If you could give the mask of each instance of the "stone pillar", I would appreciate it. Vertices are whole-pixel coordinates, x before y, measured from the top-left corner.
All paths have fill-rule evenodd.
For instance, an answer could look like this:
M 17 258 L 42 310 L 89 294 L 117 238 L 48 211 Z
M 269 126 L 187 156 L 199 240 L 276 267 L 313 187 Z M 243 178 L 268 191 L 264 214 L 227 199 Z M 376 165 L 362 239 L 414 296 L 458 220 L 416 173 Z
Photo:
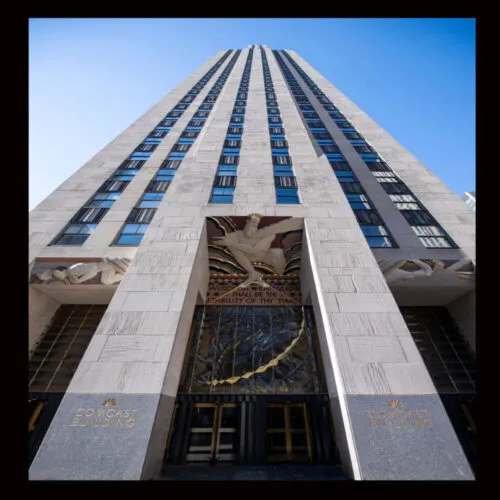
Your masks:
M 112 300 L 78 368 L 30 468 L 30 479 L 121 480 L 153 479 L 160 472 L 195 305 L 198 294 L 205 296 L 208 279 L 208 254 L 204 216 L 200 216 L 200 208 L 208 199 L 211 182 L 204 178 L 202 182 L 194 182 L 192 177 L 214 175 L 227 127 L 215 114 L 221 112 L 229 118 L 248 50 L 243 50 L 224 88 L 217 102 L 205 127 L 214 119 L 214 127 L 204 128 L 197 141 L 186 156 Z M 210 81 L 208 89 L 215 83 L 215 79 Z

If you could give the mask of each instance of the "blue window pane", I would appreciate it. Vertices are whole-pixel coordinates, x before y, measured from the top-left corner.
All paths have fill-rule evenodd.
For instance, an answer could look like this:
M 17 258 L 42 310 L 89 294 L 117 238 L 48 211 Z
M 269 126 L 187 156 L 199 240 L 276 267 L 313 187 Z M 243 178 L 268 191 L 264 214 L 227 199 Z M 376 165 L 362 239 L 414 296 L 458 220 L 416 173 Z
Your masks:
M 354 174 L 350 171 L 335 171 L 335 175 L 338 177 L 352 177 L 353 175 Z
M 181 159 L 185 157 L 186 153 L 187 152 L 170 152 L 168 159 Z
M 138 208 L 155 208 L 159 207 L 160 203 L 159 201 L 141 201 L 138 206 Z
M 144 144 L 160 144 L 161 142 L 161 138 L 148 138 L 144 140 Z
M 219 165 L 219 171 L 237 171 L 238 165 Z
M 274 172 L 274 176 L 289 176 L 294 173 L 293 172 L 291 168 L 288 170 L 279 170 L 275 169 Z
M 389 238 L 383 237 L 367 237 L 366 239 L 368 243 L 371 248 L 384 248 L 391 247 L 393 246 Z
M 117 175 L 113 177 L 113 180 L 126 181 L 131 181 L 133 178 L 133 176 L 125 175 Z
M 126 224 L 122 230 L 122 233 L 125 234 L 134 234 L 136 233 L 139 226 L 138 224 Z
M 121 235 L 116 243 L 118 245 L 129 245 L 133 246 L 135 245 L 139 245 L 143 237 L 143 235 Z
M 283 196 L 297 196 L 297 188 L 277 188 L 276 190 L 278 197 Z
M 86 240 L 88 237 L 88 235 L 84 235 L 80 234 L 76 235 L 71 234 L 64 234 L 55 244 L 55 245 L 78 246 L 82 245 Z
M 80 225 L 69 225 L 64 232 L 70 234 L 78 234 L 82 228 L 84 226 Z
M 342 183 L 345 182 L 356 182 L 355 178 L 353 177 L 342 177 L 338 178 L 338 181 Z
M 144 234 L 149 226 L 149 224 L 139 224 L 138 231 L 137 229 L 137 234 Z
M 237 172 L 235 171 L 220 171 L 219 170 L 218 175 L 223 176 L 237 176 Z
M 95 201 L 91 201 L 86 204 L 87 207 L 104 208 L 108 208 L 114 203 L 102 200 L 93 200 Z M 111 205 L 106 205 L 107 203 L 111 203 Z
M 90 234 L 96 229 L 97 225 L 98 224 L 84 224 L 80 232 L 80 234 Z
M 185 131 L 196 132 L 200 132 L 202 129 L 202 127 L 196 126 L 190 126 L 186 127 Z
M 137 169 L 123 169 L 122 171 L 121 169 L 121 174 L 124 175 L 128 175 L 132 176 L 138 173 L 140 171 Z
M 380 159 L 376 153 L 361 153 L 360 155 L 363 160 L 370 159 Z
M 154 131 L 161 132 L 168 132 L 170 131 L 172 127 L 159 126 L 155 128 Z
M 165 176 L 157 175 L 154 179 L 154 180 L 159 181 L 169 181 L 173 180 L 173 176 Z
M 108 193 L 107 195 L 107 199 L 110 200 L 114 200 L 118 199 L 121 193 Z
M 376 157 L 377 158 L 373 157 L 375 158 L 362 158 L 365 163 L 382 162 L 382 160 L 380 158 Z
M 360 202 L 350 202 L 350 205 L 352 209 L 370 209 L 372 208 L 370 204 L 365 202 L 366 203 Z
M 232 203 L 233 199 L 233 196 L 227 196 L 213 195 L 210 200 L 211 203 Z
M 94 196 L 95 201 L 96 200 L 103 200 L 107 199 L 108 195 L 105 193 L 99 193 Z
M 285 140 L 286 138 L 284 134 L 270 134 L 271 141 L 272 140 Z
M 362 231 L 365 236 L 385 236 L 388 234 L 387 231 L 384 226 L 376 226 L 362 225 L 360 226 Z
M 347 194 L 345 195 L 349 201 L 361 201 L 359 202 L 367 201 L 366 195 L 356 194 Z
M 298 204 L 299 202 L 298 196 L 284 197 L 278 196 L 277 199 L 277 203 L 284 204 Z
M 214 195 L 233 195 L 235 190 L 236 189 L 231 187 L 229 188 L 220 188 L 214 187 L 212 193 Z
M 164 194 L 162 193 L 156 193 L 150 192 L 148 193 L 144 193 L 143 197 L 141 198 L 144 200 L 157 200 L 161 201 L 163 198 Z
M 286 156 L 290 153 L 289 152 L 288 148 L 272 148 L 272 155 L 279 156 Z
M 100 204 L 100 208 L 109 208 L 113 206 L 114 202 L 114 200 L 109 200 L 105 201 L 102 201 Z
M 177 142 L 179 143 L 177 144 L 192 144 L 196 141 L 195 140 L 194 138 L 179 138 Z
M 146 159 L 153 153 L 151 152 L 135 152 L 128 158 L 132 160 L 137 159 L 137 160 Z
M 156 173 L 159 175 L 175 175 L 177 171 L 176 169 L 161 169 Z
M 345 134 L 352 133 L 357 133 L 356 129 L 352 128 L 344 128 L 340 130 Z
M 242 138 L 242 134 L 227 134 L 226 137 L 228 139 L 237 139 L 241 140 Z

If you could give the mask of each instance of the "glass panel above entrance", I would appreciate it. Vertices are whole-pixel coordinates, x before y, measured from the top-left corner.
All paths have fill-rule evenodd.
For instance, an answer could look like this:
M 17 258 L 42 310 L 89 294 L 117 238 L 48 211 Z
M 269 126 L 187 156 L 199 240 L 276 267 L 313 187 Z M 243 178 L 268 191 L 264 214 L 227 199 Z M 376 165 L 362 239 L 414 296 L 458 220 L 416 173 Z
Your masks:
M 310 394 L 326 392 L 319 367 L 312 311 L 312 307 L 302 306 L 200 306 L 196 310 L 188 363 L 180 393 L 222 394 L 227 393 L 262 394 Z

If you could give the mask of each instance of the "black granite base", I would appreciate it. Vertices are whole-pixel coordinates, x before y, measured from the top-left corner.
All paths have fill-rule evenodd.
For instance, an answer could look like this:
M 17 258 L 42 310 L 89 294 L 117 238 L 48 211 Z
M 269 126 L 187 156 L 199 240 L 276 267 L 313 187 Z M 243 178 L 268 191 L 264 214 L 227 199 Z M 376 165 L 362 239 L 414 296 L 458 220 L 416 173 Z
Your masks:
M 444 408 L 438 395 L 408 396 L 375 396 L 355 395 L 346 397 L 349 414 L 353 429 L 355 445 L 361 471 L 361 478 L 365 480 L 473 480 L 474 477 Z
M 34 480 L 140 480 L 143 470 L 160 399 L 160 394 L 77 394 L 69 393 L 65 395 L 29 470 L 29 479 Z

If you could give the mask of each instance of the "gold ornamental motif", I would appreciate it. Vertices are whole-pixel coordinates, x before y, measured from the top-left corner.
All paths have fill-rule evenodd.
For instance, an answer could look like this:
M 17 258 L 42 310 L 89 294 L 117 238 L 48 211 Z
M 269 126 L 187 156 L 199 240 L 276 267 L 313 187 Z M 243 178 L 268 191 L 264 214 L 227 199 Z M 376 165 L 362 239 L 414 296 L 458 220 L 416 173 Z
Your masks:
M 398 407 L 400 408 L 404 406 L 402 402 L 398 400 L 391 400 L 390 402 L 389 400 L 388 406 L 394 408 Z
M 103 402 L 103 406 L 116 406 L 117 403 L 116 399 L 110 398 L 108 399 L 107 399 Z

